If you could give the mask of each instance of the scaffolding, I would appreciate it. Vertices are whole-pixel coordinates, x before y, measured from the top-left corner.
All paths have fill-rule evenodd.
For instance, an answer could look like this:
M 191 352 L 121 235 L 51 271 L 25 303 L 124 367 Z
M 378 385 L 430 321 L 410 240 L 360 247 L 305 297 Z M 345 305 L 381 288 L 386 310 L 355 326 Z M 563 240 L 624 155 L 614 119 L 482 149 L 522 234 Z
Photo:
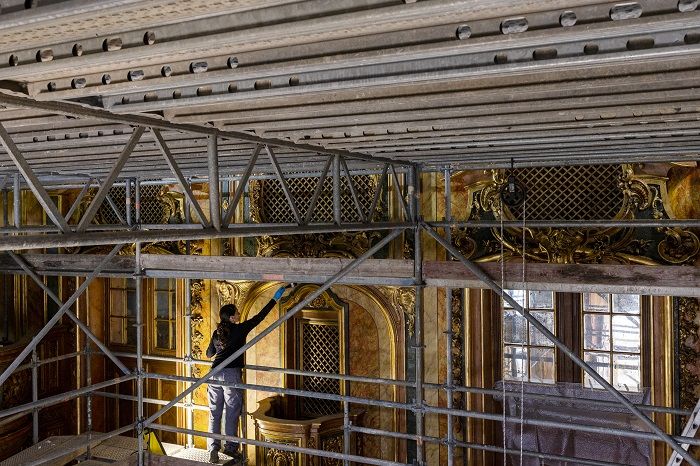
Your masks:
M 33 413 L 33 441 L 38 442 L 38 409 L 67 400 L 87 396 L 87 429 L 92 427 L 91 397 L 98 396 L 135 402 L 137 422 L 99 436 L 107 438 L 131 431 L 138 437 L 139 464 L 144 464 L 143 430 L 152 429 L 185 434 L 190 447 L 195 436 L 208 437 L 348 462 L 383 465 L 405 464 L 350 454 L 348 438 L 352 432 L 414 442 L 416 464 L 426 465 L 426 445 L 433 444 L 446 447 L 449 466 L 455 465 L 455 449 L 474 449 L 600 466 L 614 463 L 458 441 L 452 428 L 456 417 L 561 428 L 660 442 L 673 449 L 673 462 L 679 457 L 696 466 L 700 464 L 688 451 L 689 445 L 700 445 L 688 427 L 681 436 L 670 435 L 649 418 L 650 412 L 693 417 L 698 414 L 663 406 L 635 405 L 564 344 L 521 305 L 511 298 L 484 268 L 467 259 L 452 243 L 449 227 L 492 228 L 493 222 L 457 222 L 451 215 L 451 169 L 444 169 L 446 218 L 423 220 L 420 210 L 422 168 L 417 164 L 275 139 L 269 139 L 202 126 L 170 123 L 153 117 L 122 115 L 63 102 L 41 102 L 0 92 L 2 104 L 134 126 L 132 134 L 103 180 L 37 175 L 0 123 L 0 140 L 19 173 L 12 178 L 14 225 L 7 223 L 10 207 L 5 201 L 2 249 L 12 261 L 3 263 L 3 272 L 27 274 L 60 308 L 0 376 L 0 386 L 17 370 L 32 370 L 32 402 L 0 411 L 0 419 Z M 404 380 L 314 372 L 262 366 L 247 366 L 246 370 L 333 378 L 347 384 L 368 383 L 413 390 L 415 399 L 402 402 L 253 384 L 219 384 L 250 390 L 332 400 L 343 403 L 344 452 L 335 452 L 194 430 L 193 411 L 208 408 L 194 405 L 191 394 L 236 359 L 334 285 L 372 283 L 415 288 L 414 374 Z M 242 261 L 235 273 L 225 267 L 201 271 L 187 264 L 193 258 L 182 256 L 154 268 L 142 252 L 142 244 L 151 242 L 352 231 L 384 231 L 383 238 L 354 260 L 319 262 L 321 269 L 278 271 L 273 280 L 318 284 L 317 288 L 219 365 L 200 378 L 193 377 L 193 365 L 207 363 L 192 357 L 189 295 L 185 303 L 185 358 L 181 359 L 145 355 L 143 345 L 144 311 L 141 298 L 144 277 L 185 279 L 186 290 L 191 279 L 219 277 L 256 280 L 270 279 L 271 274 L 241 265 L 279 266 L 264 258 L 227 258 Z M 519 418 L 454 406 L 453 393 L 475 393 L 496 396 L 502 392 L 488 388 L 459 385 L 453 380 L 451 289 L 475 282 L 494 291 L 616 400 L 599 403 L 624 407 L 647 427 L 645 431 Z M 136 353 L 112 352 L 71 309 L 95 277 L 133 277 L 136 285 Z M 171 173 L 167 175 L 182 188 L 186 201 L 186 223 L 174 225 L 142 224 L 139 195 L 143 179 L 119 176 L 136 146 L 147 134 L 158 147 Z M 88 385 L 51 398 L 38 399 L 37 368 L 44 364 L 74 357 L 91 358 L 99 353 L 110 359 L 123 375 L 94 385 L 88 373 Z M 444 385 L 424 381 L 423 291 L 427 285 L 446 289 L 445 324 L 447 379 Z M 291 224 L 250 224 L 236 218 L 236 208 L 243 200 L 247 182 L 258 175 L 278 180 L 295 219 Z M 70 274 L 87 277 L 65 303 L 42 281 L 41 274 L 66 274 L 65 264 L 33 266 L 39 255 L 13 252 L 17 250 L 90 245 L 112 245 L 110 253 L 98 259 L 55 256 L 54 260 L 74 261 Z M 191 188 L 192 181 L 184 174 L 168 146 L 168 134 L 185 132 L 207 138 L 206 176 L 209 212 L 203 211 Z M 64 315 L 71 319 L 92 343 L 77 352 L 42 361 L 36 357 L 36 346 Z M 415 417 L 414 432 L 396 432 L 352 425 L 349 420 L 349 404 L 397 409 Z M 399 270 L 390 273 L 378 265 L 373 276 L 356 271 L 371 258 L 402 235 L 413 238 L 413 258 L 399 263 Z M 304 216 L 286 181 L 295 164 L 311 153 L 321 161 L 302 168 L 303 175 L 317 177 L 317 187 Z M 136 204 L 127 203 L 122 225 L 91 225 L 98 210 L 105 202 L 116 210 L 108 192 L 115 182 L 123 183 L 129 194 L 134 189 Z M 700 220 L 659 219 L 635 221 L 550 221 L 528 222 L 528 226 L 605 226 L 664 227 L 700 225 Z M 20 224 L 20 193 L 24 186 L 33 192 L 53 225 L 37 228 Z M 244 168 L 236 175 L 219 173 L 220 144 L 225 140 L 240 143 L 249 154 Z M 442 277 L 426 269 L 421 245 L 427 236 L 444 248 L 449 260 L 441 264 L 451 267 Z M 363 210 L 350 174 L 364 171 L 377 174 L 381 178 L 369 209 Z M 188 387 L 169 402 L 144 396 L 144 383 L 149 380 L 170 380 L 185 383 Z M 326 176 L 332 176 L 333 223 L 322 223 L 310 221 Z M 48 194 L 56 185 L 82 190 L 67 216 L 62 216 Z M 145 372 L 144 361 L 149 358 L 184 364 L 184 376 Z M 360 222 L 346 223 L 341 216 L 341 182 L 346 181 Z M 425 434 L 425 415 L 446 416 L 447 435 L 441 438 Z M 186 427 L 158 424 L 159 417 L 174 406 L 186 409 Z M 655 290 L 659 293 L 697 293 L 697 287 L 673 284 L 673 276 Z M 69 224 L 81 199 L 92 185 L 99 189 L 78 221 Z M 136 396 L 113 394 L 102 389 L 135 380 Z M 113 259 L 127 242 L 136 244 L 133 261 L 117 264 Z M 235 179 L 238 185 L 226 208 L 222 203 L 221 181 Z M 392 194 L 393 208 L 387 207 L 379 222 L 371 217 L 382 195 Z M 445 408 L 426 401 L 426 391 L 445 392 L 447 402 Z M 283 166 L 277 154 L 279 148 L 297 153 Z M 461 266 L 471 274 L 470 282 L 454 269 Z M 652 284 L 618 285 L 632 291 Z M 146 416 L 146 404 L 159 406 L 155 413 Z M 122 358 L 135 358 L 135 367 L 127 367 Z M 58 450 L 44 460 L 60 457 L 66 451 Z M 566 399 L 585 408 L 586 400 Z M 519 398 L 522 394 L 509 391 L 505 396 Z M 9 179 L 7 175 L 2 182 L 3 192 Z M 261 166 L 261 153 L 269 160 Z

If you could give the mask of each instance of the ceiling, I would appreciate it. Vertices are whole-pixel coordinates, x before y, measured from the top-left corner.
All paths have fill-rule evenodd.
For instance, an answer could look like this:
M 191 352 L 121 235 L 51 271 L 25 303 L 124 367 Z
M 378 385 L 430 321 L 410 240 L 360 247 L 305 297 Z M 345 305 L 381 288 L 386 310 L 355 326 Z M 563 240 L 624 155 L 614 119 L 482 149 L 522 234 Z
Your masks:
M 697 0 L 645 0 L 629 2 L 578 0 L 426 0 L 414 2 L 378 0 L 170 0 L 32 1 L 0 0 L 0 88 L 32 97 L 39 102 L 69 100 L 123 115 L 148 113 L 168 121 L 218 129 L 233 137 L 238 133 L 422 164 L 424 169 L 505 167 L 513 160 L 517 166 L 562 165 L 643 161 L 698 161 L 700 148 L 700 14 Z M 33 169 L 40 175 L 106 175 L 133 131 L 126 118 L 114 123 L 94 115 L 81 118 L 34 108 L 24 108 L 5 102 L 0 119 Z M 186 176 L 207 176 L 206 135 L 164 129 L 163 135 Z M 171 174 L 150 132 L 145 133 L 123 172 L 151 179 Z M 227 136 L 219 146 L 221 173 L 234 175 L 243 172 L 255 144 Z M 276 149 L 283 171 L 320 170 L 327 159 L 308 146 L 297 149 L 290 144 Z M 0 153 L 0 174 L 16 171 L 8 156 Z M 272 172 L 269 159 L 260 157 L 256 172 Z M 350 164 L 355 169 L 377 167 L 367 160 Z

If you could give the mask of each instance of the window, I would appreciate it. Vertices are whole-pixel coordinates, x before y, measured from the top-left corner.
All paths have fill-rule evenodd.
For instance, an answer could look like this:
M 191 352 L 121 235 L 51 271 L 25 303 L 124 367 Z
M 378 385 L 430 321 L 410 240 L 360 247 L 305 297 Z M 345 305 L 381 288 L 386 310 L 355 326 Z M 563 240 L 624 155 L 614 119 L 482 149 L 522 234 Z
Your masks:
M 110 343 L 126 345 L 136 345 L 136 299 L 135 284 L 133 279 L 117 278 L 111 278 L 109 281 L 109 339 Z
M 639 391 L 641 387 L 641 314 L 640 297 L 635 295 L 583 293 L 583 342 L 584 360 L 617 389 L 628 391 Z M 588 374 L 584 374 L 584 386 L 597 388 L 601 387 Z
M 519 313 L 504 302 L 503 319 L 503 368 L 504 378 L 510 380 L 523 380 L 542 383 L 554 383 L 556 379 L 556 370 L 554 346 L 544 335 L 529 324 Z M 553 292 L 547 291 L 528 291 L 527 296 L 524 290 L 505 290 L 516 302 L 525 308 L 530 310 L 533 316 L 555 334 L 555 313 Z
M 173 279 L 166 279 L 158 278 L 155 284 L 155 335 L 156 349 L 174 350 L 176 342 L 176 281 Z
M 643 385 L 642 378 L 642 298 L 637 295 L 598 293 L 570 294 L 539 291 L 504 290 L 569 347 L 576 349 L 579 355 L 605 379 L 618 389 L 625 391 L 639 391 Z M 588 374 L 562 360 L 565 356 L 558 357 L 555 347 L 546 337 L 536 330 L 513 308 L 505 302 L 502 314 L 502 329 L 503 379 L 508 380 L 522 380 L 539 383 L 553 383 L 557 381 L 576 382 L 590 388 L 602 388 Z

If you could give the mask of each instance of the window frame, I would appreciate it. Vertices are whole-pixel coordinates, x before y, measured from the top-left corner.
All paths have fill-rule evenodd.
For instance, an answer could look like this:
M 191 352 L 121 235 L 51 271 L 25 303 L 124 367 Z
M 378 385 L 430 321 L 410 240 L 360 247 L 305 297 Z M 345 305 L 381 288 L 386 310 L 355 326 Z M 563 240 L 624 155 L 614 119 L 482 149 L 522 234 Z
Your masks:
M 533 333 L 542 335 L 536 330 L 531 328 L 531 324 L 521 317 L 519 313 L 503 301 L 501 307 L 501 358 L 503 379 L 511 381 L 520 381 L 519 376 L 505 378 L 506 356 L 506 347 L 523 348 L 527 353 L 527 382 L 549 384 L 557 383 L 557 353 L 556 348 L 553 343 L 549 345 L 533 344 L 532 342 Z M 552 382 L 539 380 L 533 381 L 532 372 L 532 361 L 531 354 L 532 349 L 548 350 L 552 350 L 553 366 L 554 371 Z M 525 343 L 520 344 L 516 343 L 507 343 L 505 340 L 505 320 L 507 311 L 512 311 L 516 317 L 522 318 L 526 326 L 525 333 Z M 552 291 L 552 306 L 549 308 L 530 308 L 530 294 L 540 290 L 506 290 L 506 292 L 519 291 L 524 291 L 523 301 L 521 304 L 518 299 L 514 297 L 513 298 L 526 309 L 532 313 L 544 312 L 551 313 L 553 317 L 553 324 L 551 330 L 556 336 L 557 332 L 557 312 L 555 295 Z
M 648 297 L 641 295 L 634 295 L 639 297 L 639 308 L 637 313 L 614 312 L 614 296 L 625 295 L 631 295 L 627 293 L 605 293 L 608 297 L 607 312 L 587 311 L 584 303 L 585 295 L 591 293 L 579 293 L 580 307 L 580 345 L 579 356 L 586 362 L 586 353 L 607 354 L 609 359 L 609 371 L 610 375 L 606 380 L 617 389 L 624 392 L 637 393 L 644 389 L 649 387 L 649 370 L 644 368 L 649 358 L 644 355 L 649 353 L 649 348 L 645 348 L 644 342 L 650 340 L 645 338 L 645 332 L 648 332 L 649 322 L 648 314 L 650 306 Z M 637 316 L 639 320 L 639 352 L 615 351 L 612 327 L 613 317 L 623 315 Z M 615 384 L 615 365 L 614 361 L 615 355 L 639 355 L 639 386 L 637 390 L 627 390 Z M 586 315 L 599 315 L 608 317 L 610 326 L 608 341 L 609 348 L 606 350 L 586 349 L 585 322 Z M 603 389 L 593 380 L 591 386 L 587 384 L 588 375 L 581 368 L 581 382 L 583 386 L 588 388 Z
M 561 292 L 554 291 L 555 334 L 568 348 L 573 349 L 579 357 L 584 358 L 583 311 L 583 293 Z M 641 389 L 651 387 L 651 353 L 653 344 L 651 340 L 652 297 L 647 295 L 640 295 L 640 355 Z M 555 382 L 577 383 L 584 384 L 584 370 L 577 365 L 565 354 L 555 347 Z M 499 359 L 495 362 L 496 380 L 504 379 L 505 358 L 504 353 L 505 341 L 503 320 L 504 310 L 502 300 L 497 294 L 493 293 L 494 310 L 498 313 L 499 333 L 495 342 Z M 519 381 L 519 378 L 507 379 L 513 381 Z M 613 294 L 630 294 L 628 293 L 609 293 Z M 528 373 L 528 380 L 530 384 L 530 374 Z
M 108 344 L 115 347 L 127 349 L 135 349 L 137 341 L 129 342 L 129 325 L 136 325 L 136 316 L 130 317 L 128 306 L 128 294 L 129 290 L 135 290 L 135 283 L 132 278 L 122 277 L 117 278 L 106 278 L 106 285 L 105 289 L 107 309 L 107 315 L 105 320 Z M 113 300 L 112 293 L 113 290 L 118 290 L 124 292 L 124 315 L 114 314 L 116 306 Z M 119 341 L 113 340 L 112 325 L 112 319 L 118 319 L 122 320 L 121 327 L 122 335 L 126 335 L 126 338 Z M 122 281 L 123 285 L 122 287 L 113 286 L 113 281 Z M 128 287 L 131 281 L 134 288 Z
M 148 322 L 154 322 L 150 329 L 151 341 L 150 348 L 152 352 L 156 352 L 164 354 L 175 354 L 177 349 L 178 335 L 178 280 L 173 278 L 160 279 L 156 278 L 148 281 L 149 286 L 153 289 L 147 294 L 152 297 L 150 305 L 146 307 L 149 317 Z M 172 346 L 171 348 L 166 348 L 158 346 L 158 324 L 162 322 L 167 322 L 169 331 L 169 341 Z M 168 319 L 158 317 L 158 292 L 168 291 Z M 168 280 L 168 290 L 160 290 L 158 280 Z

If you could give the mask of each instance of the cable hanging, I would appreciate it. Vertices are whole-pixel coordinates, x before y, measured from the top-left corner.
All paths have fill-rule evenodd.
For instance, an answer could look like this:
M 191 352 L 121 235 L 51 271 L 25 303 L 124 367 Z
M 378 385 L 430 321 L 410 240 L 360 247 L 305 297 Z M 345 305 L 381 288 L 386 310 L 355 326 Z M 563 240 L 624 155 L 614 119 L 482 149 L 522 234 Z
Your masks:
M 500 221 L 500 251 L 501 273 L 501 291 L 505 294 L 505 265 L 504 240 L 504 204 L 512 208 L 522 205 L 522 245 L 521 249 L 522 261 L 523 306 L 526 313 L 528 306 L 527 300 L 526 263 L 526 188 L 516 179 L 513 159 L 511 159 L 511 167 L 505 182 L 500 191 L 499 213 Z M 526 319 L 521 318 L 519 332 L 521 336 L 520 341 L 520 356 L 522 360 L 522 365 L 519 371 L 517 359 L 513 357 L 510 363 L 515 365 L 515 369 L 520 381 L 520 437 L 519 441 L 520 457 L 520 466 L 523 464 L 524 410 L 524 392 L 526 372 L 529 368 L 529 358 L 525 357 L 526 346 L 525 339 L 528 335 Z M 503 465 L 507 464 L 506 417 L 506 392 L 504 359 L 502 366 L 502 405 Z M 501 299 L 501 310 L 505 309 L 505 301 L 502 294 Z

